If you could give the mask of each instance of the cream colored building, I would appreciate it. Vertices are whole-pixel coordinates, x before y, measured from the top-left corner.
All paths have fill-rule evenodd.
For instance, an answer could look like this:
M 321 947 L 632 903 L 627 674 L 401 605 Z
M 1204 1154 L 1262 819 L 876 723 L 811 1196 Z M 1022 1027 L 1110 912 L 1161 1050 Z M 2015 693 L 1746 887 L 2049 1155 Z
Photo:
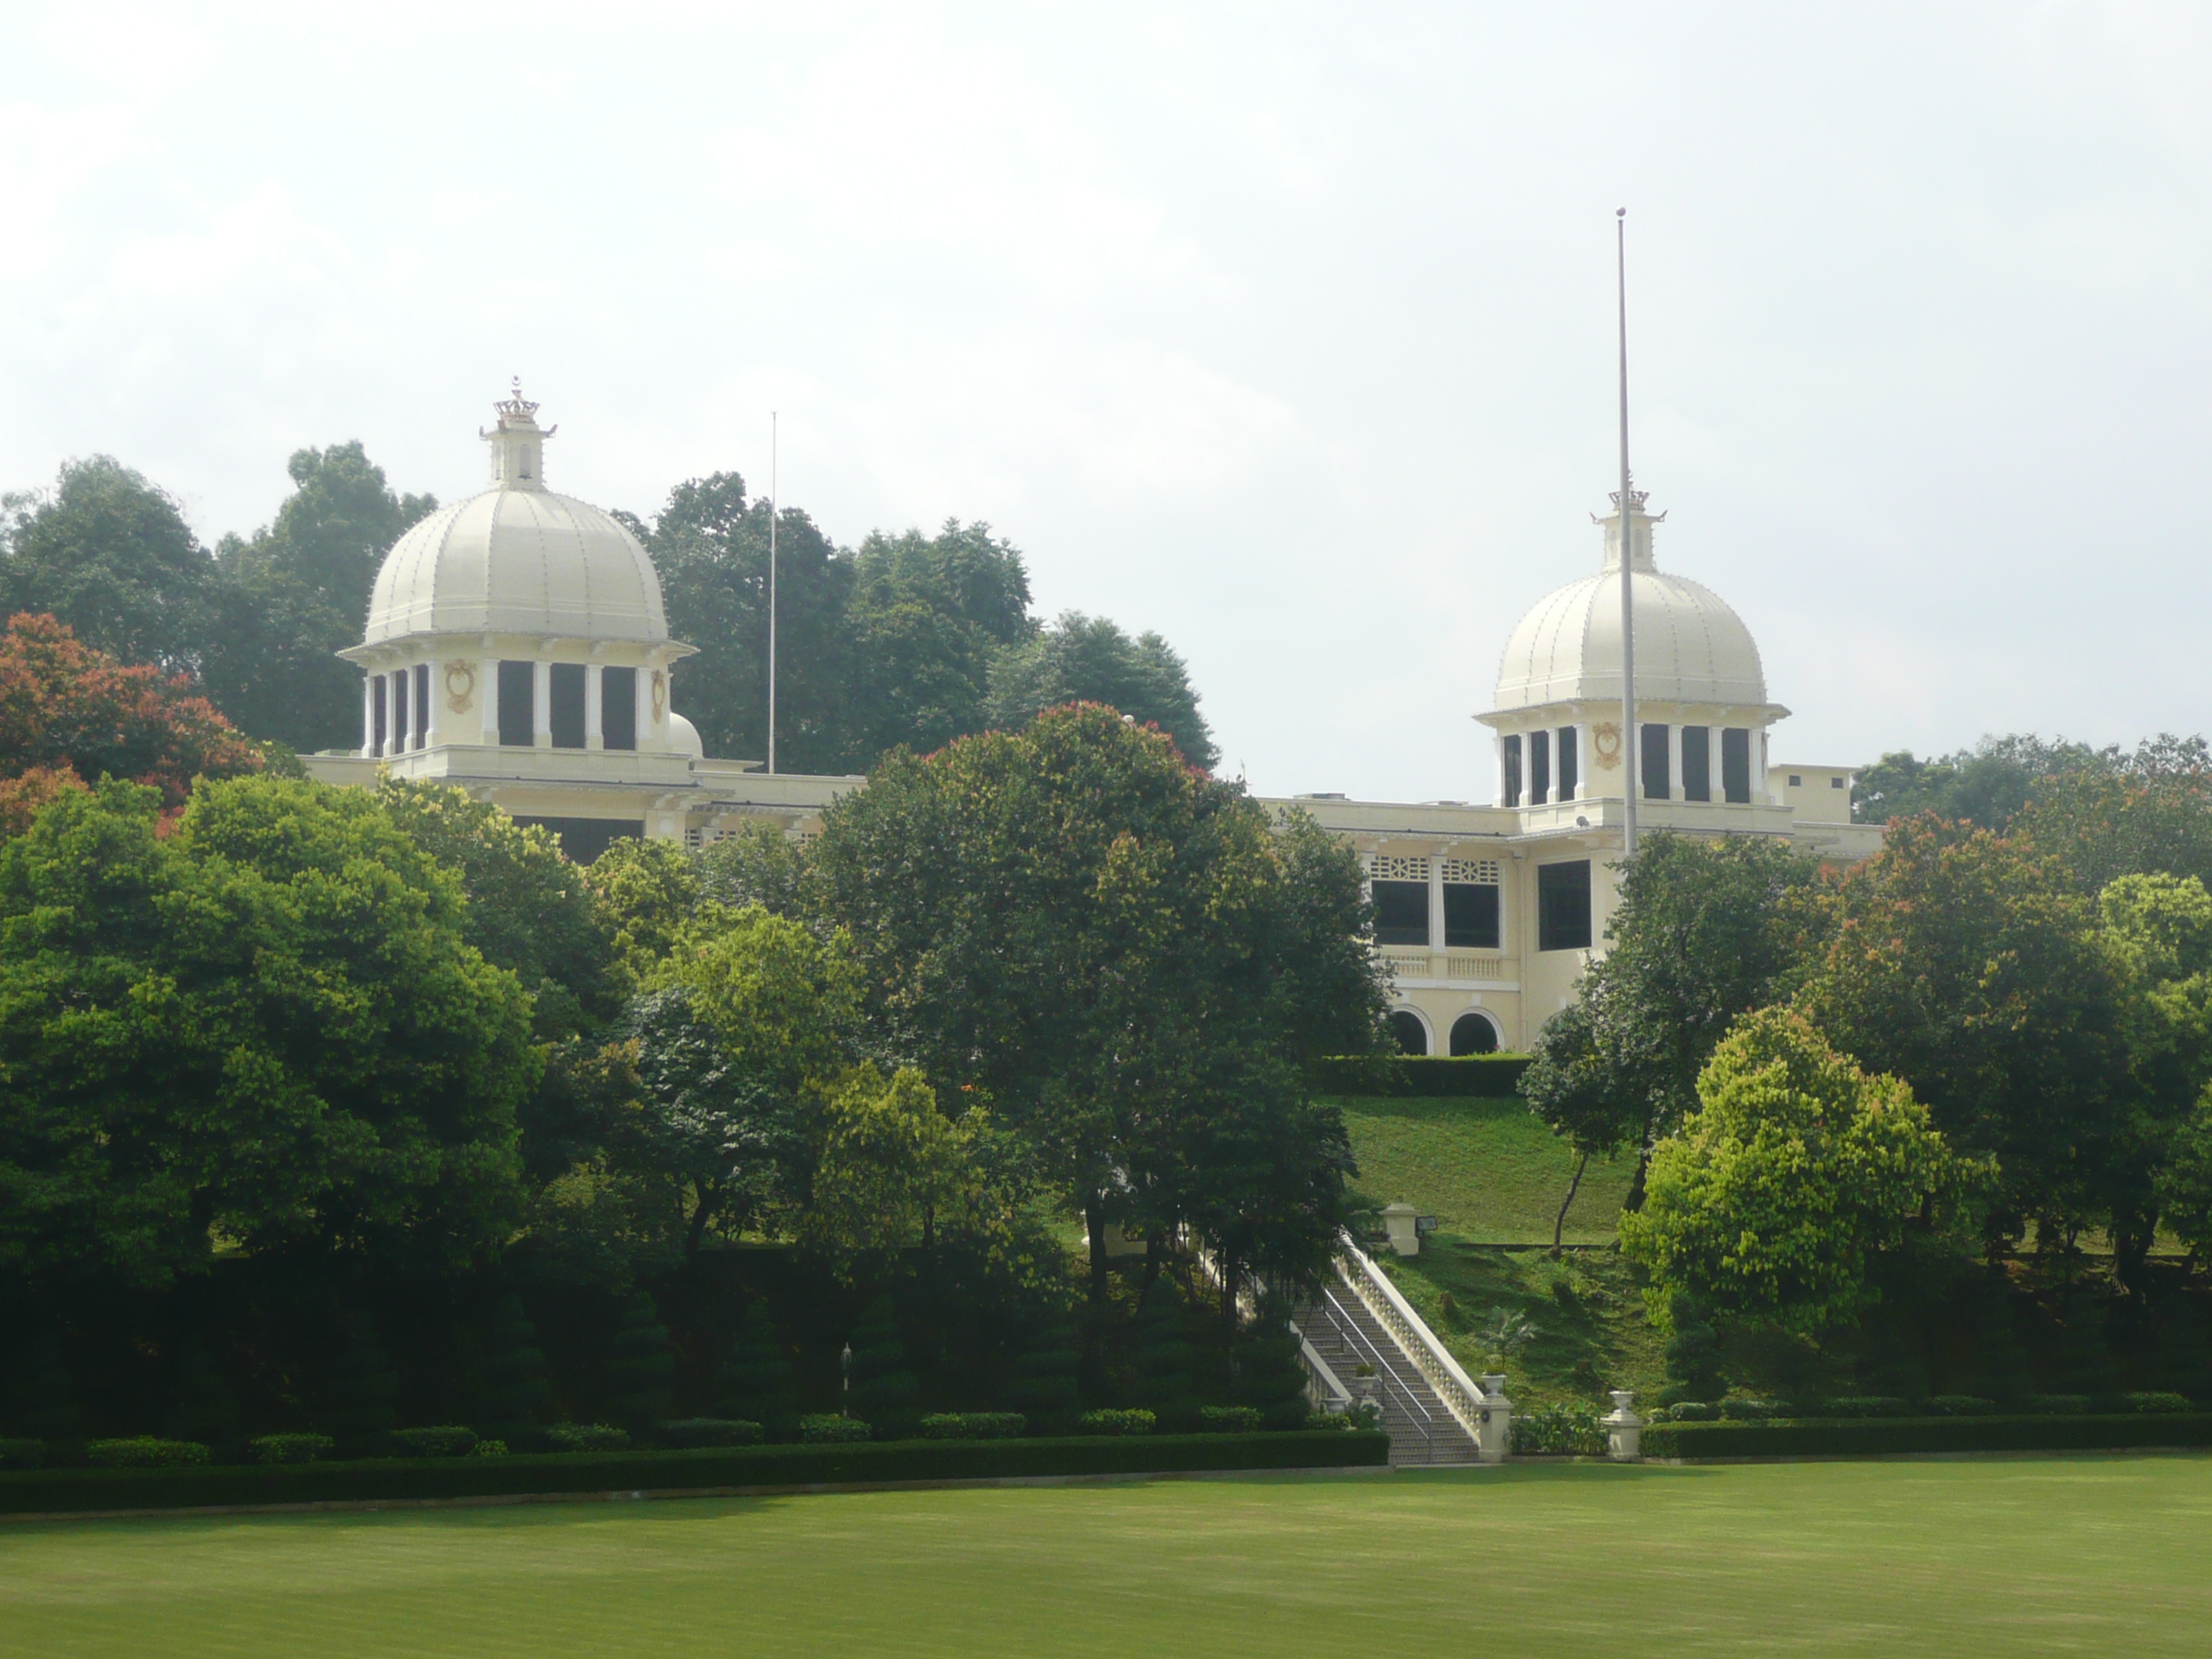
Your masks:
M 491 488 L 423 519 L 395 543 L 377 578 L 363 643 L 342 653 L 365 671 L 361 747 L 306 758 L 311 774 L 331 783 L 371 784 L 380 772 L 450 784 L 560 833 L 572 855 L 588 860 L 620 835 L 710 842 L 747 818 L 767 817 L 800 836 L 818 830 L 822 808 L 863 779 L 765 773 L 755 760 L 710 759 L 676 705 L 678 664 L 695 647 L 670 639 L 658 577 L 644 547 L 610 514 L 544 487 L 544 430 L 518 389 L 489 430 Z M 1619 588 L 1622 516 L 1616 500 L 1599 569 L 1547 595 L 1508 639 L 1490 713 L 1500 787 L 1491 804 L 1362 802 L 1324 794 L 1266 802 L 1276 813 L 1301 809 L 1356 847 L 1372 881 L 1380 943 L 1396 984 L 1394 1023 L 1406 1047 L 1434 1054 L 1523 1048 L 1569 997 L 1613 910 L 1624 792 Z M 1789 711 L 1770 700 L 1760 653 L 1740 618 L 1707 588 L 1656 569 L 1641 493 L 1629 508 L 1641 751 L 1639 822 L 1645 829 L 1770 836 L 1843 862 L 1878 849 L 1881 830 L 1850 823 L 1852 769 L 1772 761 L 1769 733 Z

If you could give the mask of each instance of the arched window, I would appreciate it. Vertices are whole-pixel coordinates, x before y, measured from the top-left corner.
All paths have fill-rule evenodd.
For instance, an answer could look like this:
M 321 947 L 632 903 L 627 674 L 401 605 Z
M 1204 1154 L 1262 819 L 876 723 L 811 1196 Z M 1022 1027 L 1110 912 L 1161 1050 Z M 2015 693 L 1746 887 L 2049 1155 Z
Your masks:
M 1500 1045 L 1497 1027 L 1485 1014 L 1471 1011 L 1460 1015 L 1455 1021 L 1450 1032 L 1450 1054 L 1455 1058 L 1497 1052 Z
M 1420 1017 L 1408 1010 L 1400 1009 L 1390 1014 L 1388 1021 L 1389 1029 L 1402 1052 L 1409 1056 L 1426 1057 L 1429 1052 L 1427 1030 Z

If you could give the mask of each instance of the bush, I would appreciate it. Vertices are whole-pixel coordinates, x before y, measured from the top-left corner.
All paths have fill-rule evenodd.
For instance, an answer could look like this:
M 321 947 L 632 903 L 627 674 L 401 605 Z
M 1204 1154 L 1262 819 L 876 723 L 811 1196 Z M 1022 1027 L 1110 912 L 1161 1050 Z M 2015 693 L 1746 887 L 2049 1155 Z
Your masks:
M 1968 1416 L 1993 1414 L 1998 1408 L 1994 1400 L 1973 1395 L 1936 1395 L 1926 1402 L 1929 1414 L 1939 1416 Z
M 1653 1414 L 1652 1421 L 1707 1422 L 1719 1421 L 1723 1408 L 1719 1403 L 1692 1401 L 1685 1401 L 1660 1408 Z
M 2194 1403 L 2184 1395 L 2174 1392 L 2145 1391 L 2128 1393 L 2121 1396 L 2125 1409 L 2135 1413 L 2184 1413 L 2194 1410 Z
M 1313 1412 L 1306 1415 L 1304 1424 L 1305 1430 L 1316 1432 L 1332 1431 L 1350 1431 L 1356 1426 L 1349 1413 Z
M 1642 1449 L 1647 1458 L 1770 1458 L 1850 1457 L 1975 1452 L 2076 1451 L 2212 1446 L 2212 1414 L 2101 1416 L 2090 1414 L 2006 1414 L 1852 1421 L 1653 1425 L 1645 1430 Z
M 1828 1418 L 1845 1418 L 1903 1417 L 1918 1414 L 1910 1402 L 1897 1396 L 1859 1395 L 1834 1397 L 1818 1402 L 1815 1409 L 1816 1414 Z
M 2089 1414 L 2091 1405 L 2090 1396 L 2084 1395 L 2044 1395 L 2031 1396 L 2024 1402 L 2029 1411 L 2036 1414 L 2056 1415 L 2078 1415 Z
M 476 1458 L 504 1458 L 511 1454 L 505 1440 L 496 1439 L 480 1439 L 472 1449 L 470 1455 Z
M 1505 1099 L 1516 1096 L 1522 1075 L 1531 1063 L 1529 1056 L 1501 1054 L 1457 1058 L 1399 1056 L 1328 1058 L 1313 1062 L 1313 1085 L 1317 1093 L 1338 1096 Z
M 798 1421 L 800 1440 L 806 1445 L 830 1445 L 855 1443 L 869 1440 L 873 1431 L 870 1425 L 865 1421 L 833 1414 L 813 1414 L 801 1416 Z
M 1258 1408 L 1235 1406 L 1210 1406 L 1201 1408 L 1200 1417 L 1205 1432 L 1225 1433 L 1256 1432 L 1263 1427 L 1263 1414 Z
M 762 1424 L 743 1419 L 694 1418 L 664 1421 L 658 1425 L 656 1437 L 660 1445 L 686 1448 L 759 1444 L 764 1433 Z
M 260 1437 L 249 1442 L 249 1458 L 252 1463 L 268 1465 L 312 1463 L 328 1458 L 334 1449 L 334 1441 L 330 1436 L 315 1433 L 281 1433 Z
M 435 1426 L 396 1430 L 389 1436 L 391 1446 L 397 1456 L 418 1458 L 467 1456 L 478 1444 L 479 1437 L 473 1429 L 459 1426 Z
M 1512 1450 L 1516 1452 L 1586 1455 L 1603 1455 L 1607 1449 L 1607 1438 L 1598 1412 L 1590 1406 L 1571 1402 L 1560 1402 L 1514 1415 L 1510 1427 Z
M 202 1443 L 143 1437 L 94 1440 L 86 1443 L 86 1460 L 95 1468 L 163 1468 L 207 1465 L 210 1460 L 209 1448 Z
M 550 1449 L 556 1452 L 608 1451 L 627 1448 L 632 1439 L 625 1429 L 601 1424 L 585 1425 L 564 1423 L 553 1426 L 545 1431 L 544 1439 Z
M 20 1469 L 24 1471 L 41 1467 L 44 1460 L 44 1443 L 38 1439 L 0 1439 L 0 1470 Z
M 1722 1419 L 1738 1421 L 1764 1421 L 1789 1418 L 1794 1414 L 1789 1403 L 1782 1401 L 1755 1397 L 1738 1397 L 1720 1402 L 1719 1414 Z
M 1104 1408 L 1084 1412 L 1079 1420 L 1080 1430 L 1086 1434 L 1115 1436 L 1149 1434 L 1156 1428 L 1157 1419 L 1153 1412 L 1142 1408 L 1128 1409 Z
M 1023 1433 L 1028 1424 L 1024 1414 L 1009 1412 L 973 1412 L 968 1413 L 925 1414 L 919 1421 L 922 1438 L 936 1440 L 988 1440 L 1016 1438 Z

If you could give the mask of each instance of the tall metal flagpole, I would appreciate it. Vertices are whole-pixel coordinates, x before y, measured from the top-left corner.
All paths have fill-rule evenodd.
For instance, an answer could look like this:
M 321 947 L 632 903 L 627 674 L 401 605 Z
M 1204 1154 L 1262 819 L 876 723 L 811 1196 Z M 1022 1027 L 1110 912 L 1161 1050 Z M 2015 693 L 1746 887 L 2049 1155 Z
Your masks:
M 772 776 L 776 772 L 777 613 L 777 521 L 778 456 L 778 415 L 772 410 L 772 467 L 771 479 L 768 572 L 769 628 L 768 638 L 767 772 Z
M 1632 524 L 1634 510 L 1629 453 L 1628 365 L 1625 308 L 1624 207 L 1617 210 L 1617 268 L 1618 298 L 1620 376 L 1620 483 L 1618 501 L 1620 518 L 1620 594 L 1623 639 L 1622 755 L 1624 770 L 1624 857 L 1632 859 L 1637 849 L 1637 797 L 1640 790 L 1639 739 L 1635 695 L 1632 568 Z

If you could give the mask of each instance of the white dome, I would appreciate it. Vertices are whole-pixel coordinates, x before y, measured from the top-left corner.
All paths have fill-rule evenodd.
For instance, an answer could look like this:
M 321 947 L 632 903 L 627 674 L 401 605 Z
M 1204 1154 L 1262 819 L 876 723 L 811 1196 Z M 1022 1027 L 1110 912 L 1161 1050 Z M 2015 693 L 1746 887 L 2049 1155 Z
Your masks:
M 695 725 L 685 716 L 671 710 L 669 715 L 672 747 L 680 752 L 703 758 L 704 751 L 702 740 Z
M 498 488 L 440 510 L 406 531 L 386 556 L 372 589 L 364 643 L 372 645 L 423 633 L 501 632 L 658 643 L 669 639 L 658 579 L 647 554 L 630 531 L 590 504 L 539 489 Z
M 1700 583 L 1653 569 L 1649 550 L 1651 520 L 1639 512 L 1631 582 L 1636 632 L 1636 677 L 1638 699 L 1689 703 L 1764 706 L 1768 698 L 1760 654 L 1746 626 L 1720 597 Z M 1529 610 L 1513 630 L 1503 654 L 1494 705 L 1499 712 L 1579 700 L 1619 700 L 1623 691 L 1617 515 L 1606 521 L 1609 568 L 1554 590 Z

